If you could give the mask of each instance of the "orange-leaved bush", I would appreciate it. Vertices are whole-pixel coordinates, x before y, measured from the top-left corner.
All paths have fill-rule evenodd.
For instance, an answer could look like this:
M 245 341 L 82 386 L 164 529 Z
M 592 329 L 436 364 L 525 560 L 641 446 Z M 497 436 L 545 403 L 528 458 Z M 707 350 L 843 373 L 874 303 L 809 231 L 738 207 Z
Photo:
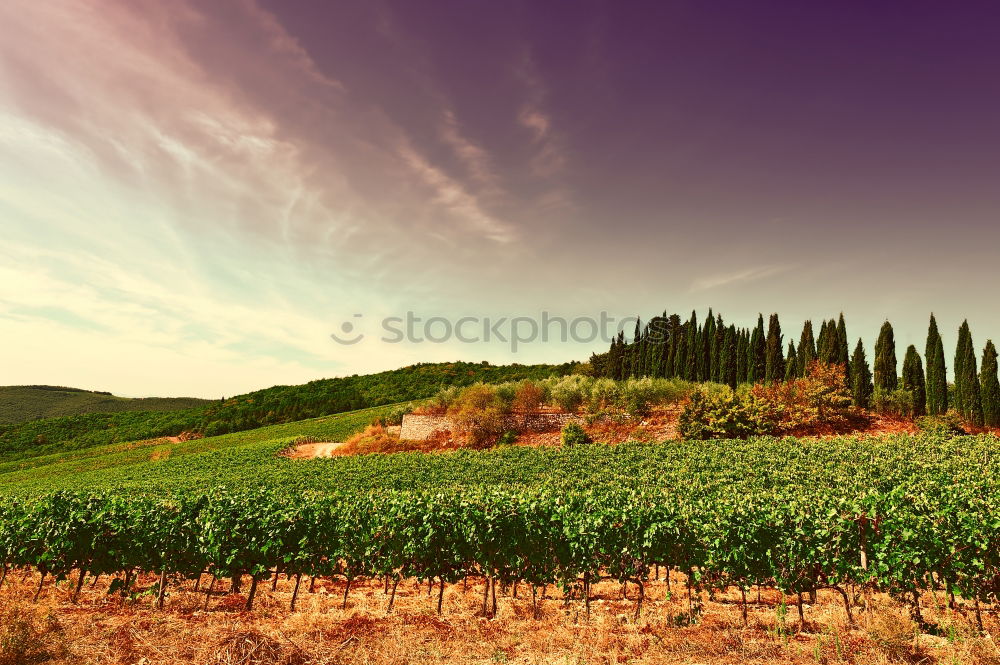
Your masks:
M 846 425 L 851 415 L 851 396 L 845 384 L 845 371 L 843 365 L 825 363 L 819 360 L 811 360 L 807 367 L 805 377 L 768 385 L 760 384 L 751 387 L 751 395 L 761 403 L 781 431 L 789 431 L 819 427 L 836 428 Z

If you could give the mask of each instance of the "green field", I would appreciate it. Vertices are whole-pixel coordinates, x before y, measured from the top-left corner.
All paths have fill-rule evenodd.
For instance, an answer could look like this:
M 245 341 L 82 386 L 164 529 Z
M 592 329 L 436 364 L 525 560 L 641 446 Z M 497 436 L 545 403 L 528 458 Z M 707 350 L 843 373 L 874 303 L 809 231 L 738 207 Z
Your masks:
M 113 413 L 131 411 L 157 412 L 182 410 L 209 404 L 209 400 L 182 397 L 176 398 L 125 398 L 103 393 L 70 388 L 47 386 L 0 386 L 0 425 L 20 423 L 35 420 L 95 413 Z
M 547 365 L 490 365 L 486 363 L 453 362 L 420 364 L 376 374 L 323 379 L 295 386 L 277 386 L 217 401 L 201 402 L 199 406 L 178 410 L 87 413 L 4 425 L 0 423 L 0 460 L 26 459 L 69 449 L 81 449 L 195 432 L 210 436 L 245 431 L 365 408 L 427 398 L 445 386 L 466 386 L 477 382 L 496 383 L 565 375 L 573 371 L 577 364 Z

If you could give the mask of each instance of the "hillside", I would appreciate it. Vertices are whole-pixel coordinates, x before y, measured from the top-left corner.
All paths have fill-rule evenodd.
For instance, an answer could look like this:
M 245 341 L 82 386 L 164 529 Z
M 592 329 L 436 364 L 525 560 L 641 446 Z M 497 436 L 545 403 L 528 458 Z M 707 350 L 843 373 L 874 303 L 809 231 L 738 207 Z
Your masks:
M 187 409 L 208 404 L 210 400 L 184 397 L 170 398 L 125 398 L 102 392 L 55 386 L 0 386 L 0 424 L 14 424 L 33 420 L 71 416 L 93 413 L 111 413 L 140 411 L 149 412 L 163 412 Z
M 210 436 L 247 430 L 365 408 L 426 398 L 445 385 L 465 386 L 478 382 L 496 383 L 563 375 L 572 372 L 577 364 L 549 365 L 513 365 L 496 366 L 485 363 L 449 363 L 420 364 L 375 374 L 323 379 L 301 385 L 272 387 L 220 401 L 200 402 L 201 406 L 175 411 L 143 411 L 107 413 L 87 413 L 0 426 L 0 460 L 22 459 L 55 452 L 194 432 Z

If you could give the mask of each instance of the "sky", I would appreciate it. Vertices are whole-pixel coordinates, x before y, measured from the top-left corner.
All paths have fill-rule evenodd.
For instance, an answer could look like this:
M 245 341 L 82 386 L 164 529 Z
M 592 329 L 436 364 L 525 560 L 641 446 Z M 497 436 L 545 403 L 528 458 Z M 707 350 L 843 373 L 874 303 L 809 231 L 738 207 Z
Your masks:
M 788 338 L 797 338 L 802 320 L 846 315 L 851 342 L 861 335 L 870 349 L 882 321 L 891 320 L 900 346 L 923 343 L 929 313 L 934 310 L 949 346 L 967 316 L 977 345 L 1000 333 L 1000 314 L 990 298 L 1000 278 L 996 249 L 1000 234 L 1000 17 L 994 4 L 923 2 L 576 2 L 219 0 L 211 2 L 8 0 L 0 12 L 0 384 L 66 384 L 134 396 L 186 395 L 216 398 L 268 386 L 387 369 L 424 361 L 563 362 L 605 349 L 601 339 L 534 339 L 512 348 L 510 327 L 484 341 L 481 320 L 538 320 L 543 312 L 570 320 L 714 309 L 741 326 L 777 310 Z M 385 318 L 409 313 L 437 326 L 400 343 L 387 341 Z M 462 340 L 444 333 L 462 317 L 471 317 Z

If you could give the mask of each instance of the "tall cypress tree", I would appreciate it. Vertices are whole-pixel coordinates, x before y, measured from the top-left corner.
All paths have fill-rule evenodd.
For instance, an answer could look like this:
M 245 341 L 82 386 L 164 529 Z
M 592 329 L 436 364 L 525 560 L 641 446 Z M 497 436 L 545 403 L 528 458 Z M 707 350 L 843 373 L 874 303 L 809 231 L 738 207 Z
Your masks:
M 686 379 L 687 355 L 688 323 L 682 323 L 679 328 L 677 333 L 676 346 L 674 361 L 674 377 Z
M 712 356 L 711 380 L 720 383 L 725 383 L 722 359 L 722 354 L 725 347 L 727 331 L 721 314 L 717 314 L 716 317 Z
M 902 387 L 913 394 L 913 402 L 914 416 L 923 416 L 926 412 L 926 388 L 924 372 L 920 356 L 915 347 L 911 344 L 907 349 L 904 357 L 902 381 Z
M 958 332 L 958 339 L 956 347 L 954 366 L 955 377 L 954 406 L 957 411 L 964 416 L 966 412 L 964 394 L 965 391 L 966 375 L 964 366 L 966 358 L 967 337 L 971 338 L 967 321 L 963 321 Z
M 881 328 L 875 349 L 874 378 L 874 386 L 876 391 L 890 392 L 898 388 L 897 362 L 896 358 L 894 333 L 891 325 L 887 320 Z
M 797 351 L 797 372 L 800 377 L 805 376 L 808 366 L 817 356 L 817 352 L 815 344 L 811 320 L 805 320 Z
M 748 382 L 749 339 L 747 329 L 740 329 L 737 336 L 737 352 L 736 356 L 737 368 L 737 380 L 738 384 L 744 383 Z
M 849 374 L 848 370 L 849 360 L 849 351 L 848 342 L 845 319 L 843 313 L 840 313 L 836 329 L 836 363 L 844 367 L 845 371 L 845 376 Z
M 714 339 L 715 320 L 712 310 L 710 308 L 704 325 L 701 330 L 699 339 L 700 349 L 697 368 L 698 378 L 699 381 L 708 381 L 711 377 L 711 366 L 712 360 L 711 355 L 712 343 Z
M 737 384 L 737 364 L 736 360 L 737 346 L 737 332 L 734 325 L 730 325 L 724 332 L 720 355 L 720 359 L 719 382 L 727 384 L 731 387 L 735 388 Z
M 835 348 L 836 336 L 835 325 L 832 320 L 828 321 L 824 319 L 820 328 L 820 333 L 817 339 L 817 357 L 821 362 L 829 364 L 834 362 L 836 353 Z
M 787 382 L 796 378 L 798 365 L 797 360 L 796 349 L 793 341 L 789 340 L 789 344 L 785 362 L 785 371 L 784 380 Z
M 691 320 L 689 321 L 687 335 L 687 363 L 685 369 L 685 378 L 690 381 L 698 381 L 699 377 L 698 373 L 701 351 L 701 345 L 700 343 L 701 333 L 695 312 L 693 310 Z
M 997 360 L 998 356 L 996 348 L 991 340 L 987 340 L 983 353 L 982 364 L 980 372 L 980 384 L 984 426 L 995 427 L 1000 426 L 1000 382 L 998 382 L 998 365 Z
M 774 383 L 784 379 L 784 359 L 782 351 L 783 337 L 778 316 L 775 312 L 770 315 L 765 347 L 765 382 Z
M 762 315 L 759 313 L 758 322 L 751 335 L 748 350 L 748 360 L 747 381 L 751 383 L 761 382 L 765 379 L 766 367 L 766 352 L 765 335 Z
M 959 347 L 956 354 L 961 360 L 956 362 L 956 394 L 961 396 L 957 400 L 960 404 L 959 410 L 965 420 L 975 425 L 980 425 L 984 422 L 976 357 L 971 334 L 966 320 L 960 329 L 959 342 Z
M 852 402 L 855 407 L 868 408 L 873 391 L 872 376 L 866 357 L 861 339 L 859 338 L 850 362 L 851 372 L 851 384 Z
M 930 317 L 926 345 L 925 345 L 927 396 L 927 410 L 930 415 L 940 415 L 946 413 L 948 408 L 948 388 L 943 344 L 933 312 Z

